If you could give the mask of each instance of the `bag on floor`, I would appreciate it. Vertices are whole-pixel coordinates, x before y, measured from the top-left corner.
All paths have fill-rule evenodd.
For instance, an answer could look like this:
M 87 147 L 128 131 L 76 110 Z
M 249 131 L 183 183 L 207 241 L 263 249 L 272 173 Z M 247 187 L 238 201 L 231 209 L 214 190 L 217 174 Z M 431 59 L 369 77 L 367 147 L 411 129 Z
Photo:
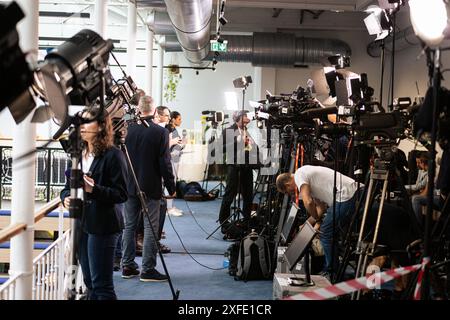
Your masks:
M 257 280 L 270 279 L 272 276 L 271 257 L 269 244 L 265 237 L 259 235 L 255 232 L 252 232 L 244 238 L 240 243 L 237 272 L 234 280 L 242 280 L 246 281 L 251 280 Z
M 188 201 L 204 201 L 213 200 L 217 197 L 217 193 L 207 193 L 201 186 L 198 182 L 189 182 L 191 183 L 187 183 L 184 187 L 184 199 Z
M 228 272 L 230 276 L 236 276 L 238 263 L 239 251 L 240 245 L 240 241 L 237 241 L 232 244 L 231 244 L 227 250 L 226 256 L 228 257 L 229 261 Z

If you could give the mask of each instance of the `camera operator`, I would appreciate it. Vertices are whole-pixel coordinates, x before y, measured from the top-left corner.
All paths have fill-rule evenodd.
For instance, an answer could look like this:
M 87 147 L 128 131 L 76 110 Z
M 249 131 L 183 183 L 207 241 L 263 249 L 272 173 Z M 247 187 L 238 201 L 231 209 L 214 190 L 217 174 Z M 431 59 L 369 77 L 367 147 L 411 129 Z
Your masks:
M 295 190 L 299 189 L 299 196 L 303 203 L 310 217 L 309 221 L 313 224 L 320 223 L 320 240 L 324 250 L 325 258 L 324 274 L 328 274 L 332 272 L 332 266 L 337 269 L 337 253 L 335 256 L 335 264 L 332 263 L 333 223 L 333 201 L 334 171 L 330 168 L 318 166 L 304 165 L 297 170 L 295 174 L 287 173 L 280 174 L 277 178 L 276 185 L 279 192 L 295 196 Z M 335 220 L 336 224 L 336 234 L 341 230 L 345 228 L 349 221 L 350 216 L 354 212 L 357 199 L 357 182 L 341 173 L 337 173 L 336 214 Z
M 78 254 L 85 284 L 88 290 L 86 299 L 93 300 L 116 300 L 113 281 L 113 265 L 114 253 L 120 228 L 120 214 L 115 205 L 127 201 L 126 183 L 127 169 L 123 154 L 113 146 L 113 131 L 111 121 L 106 112 L 97 120 L 81 125 L 81 137 L 85 142 L 81 162 L 81 168 L 84 174 L 84 210 L 81 222 L 82 230 Z M 65 207 L 69 208 L 70 183 L 68 178 L 65 187 L 61 192 L 61 199 Z M 83 118 L 93 118 L 94 114 L 89 111 L 84 111 Z
M 223 153 L 226 157 L 227 171 L 226 186 L 219 214 L 219 221 L 222 226 L 221 232 L 226 235 L 231 223 L 227 222 L 230 216 L 230 207 L 239 190 L 243 198 L 243 209 L 242 213 L 244 222 L 249 220 L 251 212 L 251 208 L 253 197 L 253 167 L 257 164 L 259 159 L 257 146 L 254 141 L 250 136 L 247 130 L 247 126 L 250 121 L 247 115 L 248 111 L 241 110 L 233 112 L 233 118 L 234 124 L 222 132 L 223 144 Z
M 159 273 L 155 268 L 157 261 L 157 240 L 159 228 L 160 212 L 160 205 L 162 197 L 162 179 L 171 196 L 175 194 L 175 184 L 170 161 L 169 144 L 169 135 L 168 131 L 149 120 L 155 111 L 151 104 L 142 103 L 140 107 L 143 121 L 147 123 L 148 127 L 142 124 L 131 124 L 128 129 L 128 133 L 125 143 L 138 180 L 139 186 L 146 196 L 148 212 L 155 236 L 150 228 L 149 220 L 144 215 L 144 241 L 142 259 L 142 271 L 140 277 L 140 281 L 167 281 L 167 276 Z M 125 225 L 123 236 L 123 256 L 122 263 L 123 269 L 122 278 L 131 278 L 139 274 L 138 266 L 135 261 L 135 233 L 140 216 L 141 206 L 133 179 L 129 176 L 128 183 L 129 199 L 126 204 Z

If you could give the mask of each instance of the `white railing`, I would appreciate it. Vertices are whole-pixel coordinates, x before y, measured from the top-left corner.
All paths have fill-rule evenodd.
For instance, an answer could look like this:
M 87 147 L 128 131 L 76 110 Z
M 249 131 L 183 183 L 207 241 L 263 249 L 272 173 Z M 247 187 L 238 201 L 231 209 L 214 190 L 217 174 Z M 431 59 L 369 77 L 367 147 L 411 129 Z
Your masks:
M 4 284 L 0 286 L 0 300 L 15 300 L 15 296 L 16 280 L 20 278 L 24 274 L 18 274 L 8 279 Z
M 64 233 L 64 216 L 63 209 L 60 205 L 59 211 L 58 226 L 59 238 L 55 241 L 33 260 L 32 287 L 32 300 L 64 300 L 64 279 L 66 267 L 65 259 L 66 243 L 70 238 L 70 229 Z M 13 276 L 0 286 L 0 300 L 16 300 L 16 281 L 26 274 L 20 273 Z M 2 232 L 6 234 L 0 237 L 2 241 L 6 240 L 21 232 L 26 225 L 19 224 L 10 226 Z M 35 216 L 35 223 L 41 219 L 59 203 L 59 200 L 54 200 L 39 211 Z
M 70 230 L 68 230 L 38 256 L 33 260 L 33 277 L 32 300 L 64 300 L 64 278 L 65 264 L 64 253 L 65 243 L 70 234 Z

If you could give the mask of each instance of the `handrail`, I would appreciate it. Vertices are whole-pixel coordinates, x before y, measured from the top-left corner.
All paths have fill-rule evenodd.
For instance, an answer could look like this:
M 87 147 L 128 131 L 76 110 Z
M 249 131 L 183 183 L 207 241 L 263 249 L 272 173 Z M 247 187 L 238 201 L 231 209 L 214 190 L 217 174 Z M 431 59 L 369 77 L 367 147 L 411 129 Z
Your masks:
M 68 230 L 64 232 L 63 236 L 52 242 L 51 245 L 50 245 L 37 256 L 33 259 L 33 263 L 36 263 L 44 256 L 56 246 L 60 244 L 60 242 L 61 242 L 65 241 L 70 232 L 70 229 L 68 229 Z
M 56 198 L 54 199 L 45 205 L 36 212 L 34 218 L 34 222 L 36 223 L 46 216 L 49 213 L 58 207 L 61 202 L 62 201 L 58 198 Z
M 27 224 L 23 223 L 15 223 L 17 224 L 12 224 L 0 231 L 0 243 L 10 240 L 13 237 L 17 235 L 26 230 L 27 226 Z
M 17 224 L 12 224 L 0 231 L 0 243 L 10 240 L 13 237 L 19 234 L 27 228 L 27 224 L 23 223 L 15 223 Z M 60 198 L 56 198 L 51 201 L 38 210 L 37 211 L 34 216 L 34 222 L 36 223 L 46 216 L 49 213 L 58 207 L 61 202 Z

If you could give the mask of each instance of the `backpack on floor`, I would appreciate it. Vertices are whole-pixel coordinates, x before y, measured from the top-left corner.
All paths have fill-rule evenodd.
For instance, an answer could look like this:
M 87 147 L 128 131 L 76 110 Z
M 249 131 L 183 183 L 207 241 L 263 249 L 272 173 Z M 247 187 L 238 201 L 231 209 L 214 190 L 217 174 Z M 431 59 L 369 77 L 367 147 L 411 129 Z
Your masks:
M 188 201 L 204 201 L 213 200 L 217 198 L 217 194 L 216 192 L 212 193 L 207 193 L 201 186 L 198 182 L 189 182 L 191 183 L 187 183 L 184 187 L 183 193 L 184 195 L 184 199 Z
M 242 280 L 246 281 L 251 280 L 257 280 L 270 279 L 272 275 L 272 269 L 271 254 L 269 244 L 265 237 L 257 234 L 257 233 L 253 231 L 241 240 L 240 244 L 238 262 L 237 270 L 235 280 Z

